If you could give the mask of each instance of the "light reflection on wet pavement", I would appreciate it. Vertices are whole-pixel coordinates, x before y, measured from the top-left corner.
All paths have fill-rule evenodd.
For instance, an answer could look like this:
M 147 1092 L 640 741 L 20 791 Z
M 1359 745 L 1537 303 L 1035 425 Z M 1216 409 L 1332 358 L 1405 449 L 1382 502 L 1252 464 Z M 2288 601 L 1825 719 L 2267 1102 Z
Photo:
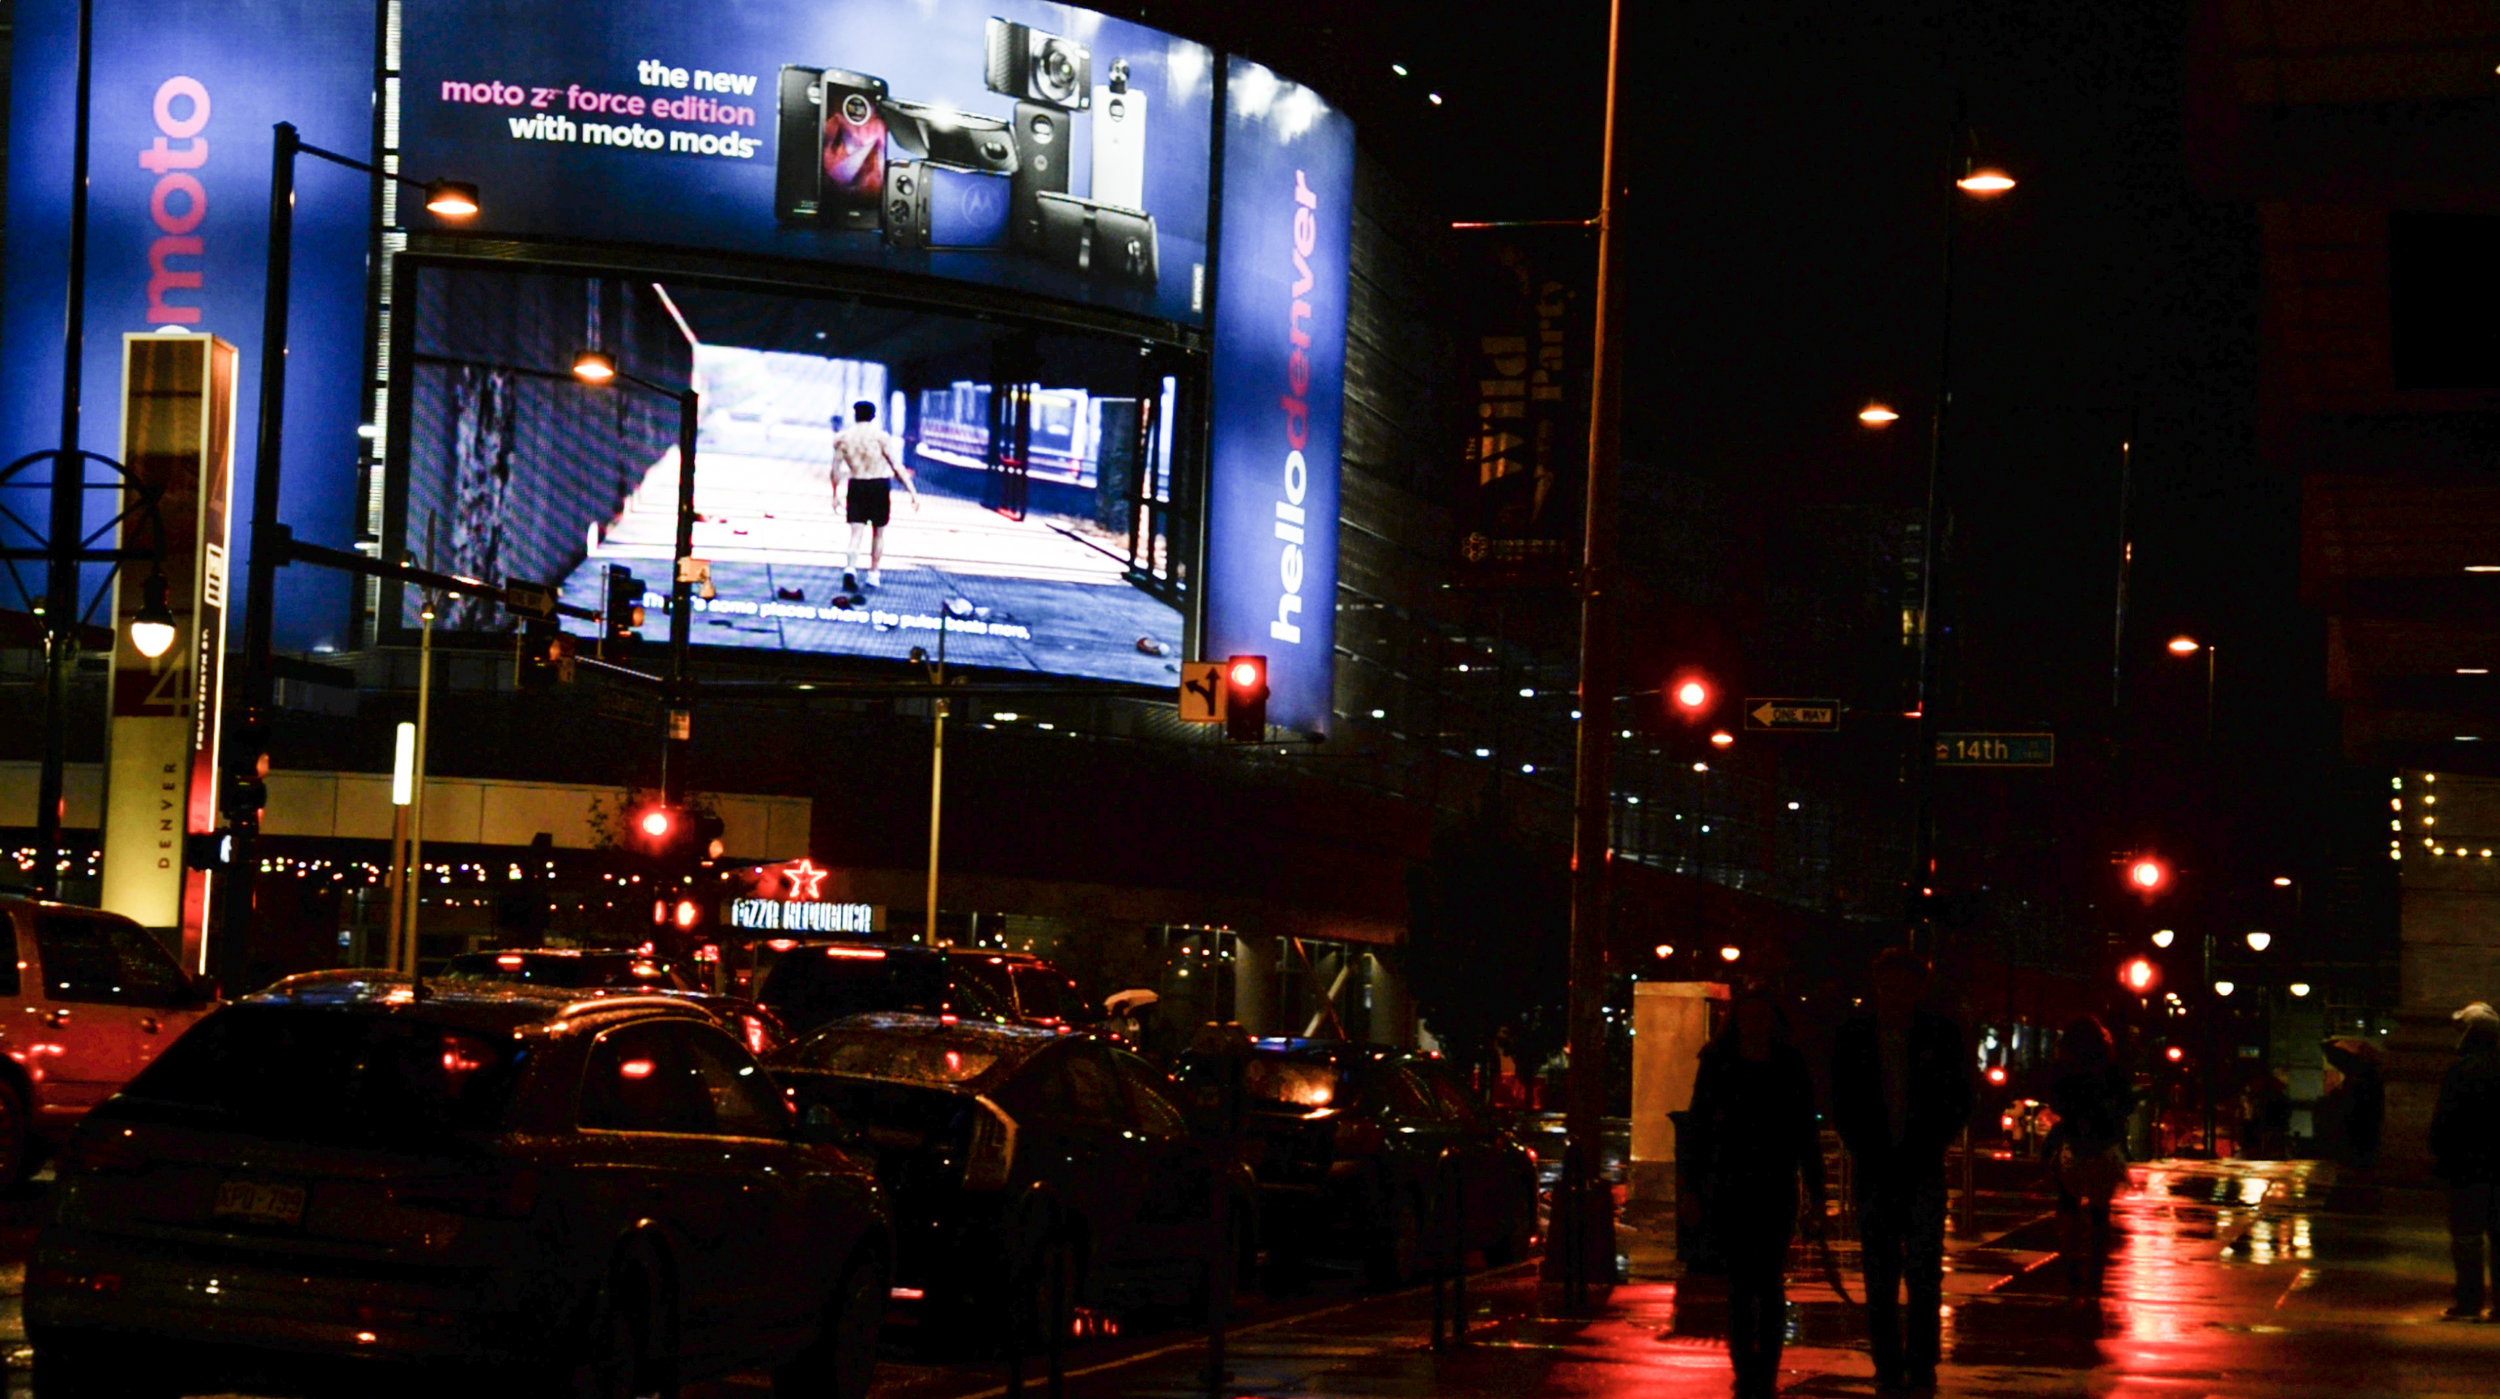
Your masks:
M 2330 1166 L 2229 1161 L 2138 1165 L 2135 1191 L 2119 1203 L 2101 1296 L 2070 1296 L 2049 1198 L 2013 1191 L 1986 1198 L 1971 1238 L 1950 1242 L 1941 1395 L 2059 1395 L 2329 1399 L 2500 1394 L 2500 1327 L 2437 1322 L 2447 1298 L 2447 1249 L 2434 1194 L 2336 1184 Z M 1240 1399 L 1382 1399 L 1410 1395 L 1657 1399 L 1728 1394 L 1730 1379 L 1722 1341 L 1724 1293 L 1708 1279 L 1622 1285 L 1595 1319 L 1561 1317 L 1521 1268 L 1470 1285 L 1475 1334 L 1463 1349 L 1429 1350 L 1430 1298 L 1419 1292 L 1353 1302 L 1271 1322 L 1233 1340 L 1224 1394 Z M 1781 1392 L 1805 1398 L 1874 1394 L 1859 1315 L 1821 1282 L 1801 1249 L 1791 1281 L 1792 1315 Z M 1174 1343 L 1130 1361 L 1073 1359 L 1068 1393 L 1088 1399 L 1205 1396 L 1202 1350 Z M 986 1391 L 895 1376 L 879 1387 L 891 1395 L 970 1399 Z M 1842 1263 L 1853 1294 L 1861 1283 L 1846 1244 Z

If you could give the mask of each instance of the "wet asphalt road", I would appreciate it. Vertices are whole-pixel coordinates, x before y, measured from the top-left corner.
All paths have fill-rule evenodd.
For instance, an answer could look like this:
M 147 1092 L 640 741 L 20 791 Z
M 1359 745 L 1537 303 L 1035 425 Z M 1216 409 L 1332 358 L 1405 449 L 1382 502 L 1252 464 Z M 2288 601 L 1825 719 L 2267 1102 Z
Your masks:
M 1984 1169 L 1968 1235 L 1949 1241 L 1942 1394 L 1981 1396 L 2057 1395 L 2359 1399 L 2500 1395 L 2500 1327 L 2436 1321 L 2447 1300 L 2446 1242 L 2434 1194 L 2335 1178 L 2332 1168 L 2302 1163 L 2164 1163 L 2137 1166 L 2100 1296 L 2070 1294 L 2047 1199 L 2035 1173 Z M 1444 1396 L 1679 1399 L 1728 1393 L 1719 1292 L 1709 1280 L 1646 1276 L 1616 1288 L 1598 1316 L 1566 1317 L 1527 1265 L 1477 1276 L 1470 1287 L 1471 1336 L 1464 1346 L 1431 1350 L 1429 1291 L 1366 1295 L 1347 1274 L 1323 1277 L 1306 1297 L 1244 1300 L 1246 1314 L 1230 1334 L 1225 1395 L 1344 1399 Z M 1087 1341 L 1068 1350 L 1067 1393 L 1075 1399 L 1206 1396 L 1206 1350 L 1196 1333 L 1164 1330 Z M 1855 1312 L 1801 1266 L 1791 1281 L 1792 1315 L 1783 1391 L 1806 1399 L 1874 1393 Z M 990 1399 L 1004 1392 L 1003 1367 L 919 1361 L 897 1348 L 880 1371 L 876 1399 Z M 11 1347 L 9 1399 L 25 1393 L 18 1296 L 41 1189 L 0 1200 L 0 1340 Z M 689 1388 L 685 1399 L 751 1399 L 769 1388 L 760 1375 Z M 1850 1248 L 1840 1248 L 1852 1292 L 1860 1286 Z

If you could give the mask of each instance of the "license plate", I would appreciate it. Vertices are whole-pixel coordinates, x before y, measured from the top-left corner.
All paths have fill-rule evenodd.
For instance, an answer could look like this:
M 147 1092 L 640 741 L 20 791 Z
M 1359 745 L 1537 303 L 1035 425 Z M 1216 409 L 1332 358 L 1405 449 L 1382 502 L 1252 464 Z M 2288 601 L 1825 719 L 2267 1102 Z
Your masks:
M 221 1183 L 214 1204 L 215 1217 L 254 1223 L 296 1225 L 301 1223 L 306 1200 L 306 1188 L 301 1185 L 242 1180 Z

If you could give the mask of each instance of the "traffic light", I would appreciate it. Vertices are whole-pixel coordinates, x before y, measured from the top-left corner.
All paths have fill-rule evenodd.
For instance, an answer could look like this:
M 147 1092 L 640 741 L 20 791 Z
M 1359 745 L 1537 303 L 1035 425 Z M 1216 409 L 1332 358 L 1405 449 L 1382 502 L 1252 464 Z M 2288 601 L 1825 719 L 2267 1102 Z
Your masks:
M 602 615 L 601 658 L 613 663 L 622 662 L 630 653 L 645 619 L 642 600 L 645 590 L 641 581 L 627 567 L 611 564 L 606 568 Z
M 1697 670 L 1686 669 L 1671 677 L 1666 688 L 1669 713 L 1689 724 L 1696 724 L 1708 717 L 1715 708 L 1719 697 L 1717 686 L 1708 675 Z
M 2169 862 L 2157 854 L 2146 852 L 2128 858 L 2124 863 L 2124 875 L 2127 888 L 2148 903 L 2169 891 L 2174 879 L 2174 871 Z
M 724 853 L 723 836 L 726 825 L 718 814 L 655 803 L 634 812 L 630 819 L 629 843 L 640 852 L 664 863 L 689 866 L 719 857 Z
M 541 692 L 554 685 L 573 683 L 577 677 L 577 640 L 558 631 L 550 623 L 533 621 L 528 623 L 519 641 L 515 677 L 516 687 L 525 692 Z
M 225 736 L 221 773 L 220 810 L 232 823 L 257 823 L 267 803 L 266 779 L 269 769 L 266 727 L 255 719 L 236 724 Z
M 2122 965 L 2119 976 L 2121 983 L 2130 992 L 2139 996 L 2147 994 L 2159 984 L 2159 970 L 2149 959 L 2138 957 L 2129 960 Z
M 1234 655 L 1223 666 L 1222 676 L 1225 692 L 1224 710 L 1227 736 L 1233 741 L 1258 742 L 1266 737 L 1266 709 L 1269 693 L 1267 657 L 1252 655 Z

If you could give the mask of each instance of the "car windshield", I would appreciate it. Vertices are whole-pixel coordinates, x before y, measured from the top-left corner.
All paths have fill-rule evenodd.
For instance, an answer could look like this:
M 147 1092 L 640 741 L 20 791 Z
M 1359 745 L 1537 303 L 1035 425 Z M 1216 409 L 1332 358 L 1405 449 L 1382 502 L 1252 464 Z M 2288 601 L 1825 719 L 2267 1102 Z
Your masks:
M 788 1060 L 794 1066 L 849 1076 L 939 1086 L 968 1085 L 991 1075 L 993 1070 L 1010 1071 L 1038 1047 L 994 1032 L 970 1034 L 953 1028 L 924 1030 L 884 1024 L 827 1028 L 794 1048 Z
M 518 982 L 572 989 L 619 987 L 644 987 L 679 990 L 690 989 L 687 982 L 667 963 L 627 952 L 534 954 L 481 952 L 459 955 L 451 960 L 446 974 L 467 979 Z
M 1253 1054 L 1243 1062 L 1243 1087 L 1246 1098 L 1260 1106 L 1300 1110 L 1342 1106 L 1343 1077 L 1339 1069 L 1332 1064 Z M 1219 1086 L 1223 1075 L 1222 1060 L 1198 1055 L 1183 1055 L 1173 1074 L 1178 1082 L 1201 1091 Z
M 509 1032 L 427 1022 L 414 1016 L 366 1014 L 319 1007 L 242 1005 L 219 1010 L 181 1037 L 124 1089 L 116 1105 L 143 1111 L 164 1110 L 211 1125 L 284 1140 L 333 1143 L 417 1143 L 458 1134 L 495 1132 L 502 1125 L 527 1054 Z
M 1266 1104 L 1307 1109 L 1328 1107 L 1336 1104 L 1340 1083 L 1339 1071 L 1332 1065 L 1258 1056 L 1252 1056 L 1244 1066 L 1244 1090 L 1249 1099 Z
M 944 959 L 935 956 L 891 954 L 885 949 L 840 946 L 791 952 L 777 960 L 756 991 L 756 999 L 801 1031 L 844 1017 L 878 1011 L 936 1014 L 946 1007 L 948 978 Z

